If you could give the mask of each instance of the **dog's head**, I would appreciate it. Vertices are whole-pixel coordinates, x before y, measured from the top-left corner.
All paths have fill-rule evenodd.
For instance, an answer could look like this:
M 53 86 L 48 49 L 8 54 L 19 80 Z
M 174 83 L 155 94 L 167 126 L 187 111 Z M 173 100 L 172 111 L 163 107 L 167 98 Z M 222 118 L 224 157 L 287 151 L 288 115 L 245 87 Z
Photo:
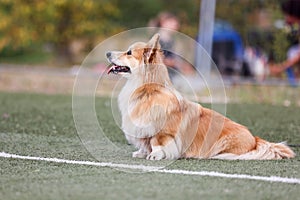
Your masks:
M 149 69 L 157 63 L 162 63 L 162 54 L 160 49 L 159 38 L 159 34 L 155 34 L 148 43 L 138 42 L 130 46 L 128 50 L 123 52 L 121 51 L 111 51 L 106 53 L 106 57 L 111 64 L 109 70 L 108 68 L 108 73 L 120 74 L 126 77 L 128 77 L 135 74 L 139 74 L 144 71 Z

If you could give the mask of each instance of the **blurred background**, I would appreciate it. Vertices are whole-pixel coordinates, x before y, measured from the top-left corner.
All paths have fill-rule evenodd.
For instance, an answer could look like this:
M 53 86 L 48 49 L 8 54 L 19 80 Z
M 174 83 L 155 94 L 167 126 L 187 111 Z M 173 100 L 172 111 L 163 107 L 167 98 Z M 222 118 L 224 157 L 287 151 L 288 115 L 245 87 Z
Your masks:
M 180 22 L 179 31 L 197 40 L 199 36 L 199 16 L 201 4 L 201 0 L 133 0 L 127 1 L 119 0 L 0 0 L 0 91 L 19 92 L 58 93 L 71 94 L 76 71 L 88 53 L 100 42 L 113 35 L 129 29 L 147 26 L 162 11 L 172 12 Z M 293 27 L 285 25 L 284 16 L 280 8 L 281 0 L 216 0 L 214 21 L 212 52 L 212 57 L 225 81 L 229 100 L 243 102 L 262 102 L 277 103 L 286 105 L 295 104 L 300 106 L 297 71 L 291 76 L 284 72 L 274 76 L 269 75 L 266 63 L 284 61 L 289 47 L 299 41 L 295 32 L 300 27 Z M 101 73 L 106 67 L 104 63 L 92 69 L 97 73 Z

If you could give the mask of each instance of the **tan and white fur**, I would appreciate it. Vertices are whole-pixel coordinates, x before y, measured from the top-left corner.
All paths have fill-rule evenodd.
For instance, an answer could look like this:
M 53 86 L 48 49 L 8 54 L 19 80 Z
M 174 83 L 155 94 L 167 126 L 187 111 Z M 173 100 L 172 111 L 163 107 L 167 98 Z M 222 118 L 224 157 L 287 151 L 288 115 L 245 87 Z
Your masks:
M 163 63 L 163 56 L 160 47 L 158 34 L 155 34 L 148 43 L 138 42 L 130 46 L 128 50 L 123 52 L 117 51 L 107 52 L 106 56 L 111 64 L 108 73 L 113 73 L 121 75 L 128 79 L 119 95 L 118 99 L 118 103 L 122 118 L 122 129 L 128 142 L 136 147 L 137 151 L 132 154 L 133 157 L 144 158 L 151 160 L 190 158 L 241 159 L 249 160 L 252 159 L 273 159 L 292 158 L 296 155 L 285 143 L 272 143 L 253 136 L 246 127 L 231 120 L 212 110 L 203 107 L 199 104 L 190 101 L 183 97 L 173 86 L 168 75 L 167 67 Z

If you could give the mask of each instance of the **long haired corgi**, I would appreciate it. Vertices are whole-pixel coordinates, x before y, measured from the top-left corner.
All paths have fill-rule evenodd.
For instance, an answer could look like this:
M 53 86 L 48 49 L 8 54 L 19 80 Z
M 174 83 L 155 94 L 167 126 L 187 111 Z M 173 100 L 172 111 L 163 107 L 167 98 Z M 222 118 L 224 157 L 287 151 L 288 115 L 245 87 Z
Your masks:
M 110 63 L 110 66 L 107 72 L 121 75 L 128 78 L 118 97 L 118 104 L 122 117 L 122 129 L 128 142 L 136 147 L 137 151 L 133 152 L 132 157 L 145 158 L 149 160 L 174 159 L 183 158 L 195 158 L 204 159 L 208 158 L 219 159 L 242 159 L 246 160 L 255 159 L 273 159 L 292 158 L 296 155 L 285 143 L 272 143 L 253 136 L 246 127 L 235 122 L 210 109 L 205 108 L 198 104 L 185 99 L 173 86 L 168 75 L 167 67 L 163 64 L 163 56 L 159 42 L 159 35 L 155 34 L 148 43 L 138 42 L 131 45 L 127 51 L 112 51 L 105 53 Z

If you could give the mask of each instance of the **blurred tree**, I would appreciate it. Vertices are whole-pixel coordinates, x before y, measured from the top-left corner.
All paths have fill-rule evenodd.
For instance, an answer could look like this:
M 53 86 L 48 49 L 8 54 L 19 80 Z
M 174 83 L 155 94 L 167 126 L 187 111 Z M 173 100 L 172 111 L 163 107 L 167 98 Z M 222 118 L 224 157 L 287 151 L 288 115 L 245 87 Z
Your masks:
M 132 0 L 128 1 L 120 0 L 116 0 L 116 4 L 118 8 L 122 8 L 120 10 L 120 16 L 119 20 L 121 24 L 122 24 L 128 28 L 134 28 L 143 27 L 147 26 L 147 24 L 150 18 L 155 17 L 157 13 L 161 11 L 163 8 L 163 1 L 161 0 Z
M 170 0 L 164 0 L 164 8 L 168 10 L 172 11 L 177 15 L 181 22 L 181 26 L 180 31 L 188 35 L 193 38 L 195 38 L 197 34 L 199 22 L 199 13 L 201 2 L 200 0 L 192 0 L 182 1 L 176 0 L 178 1 Z
M 225 0 L 227 1 L 218 0 L 216 7 L 216 17 L 229 21 L 241 34 L 246 41 L 248 32 L 252 30 L 258 26 L 258 21 L 263 19 L 256 18 L 260 11 L 264 11 L 268 13 L 272 12 L 275 10 L 279 10 L 280 0 Z M 253 14 L 256 17 L 252 17 Z
M 180 31 L 192 37 L 195 37 L 198 29 L 198 20 L 200 1 L 198 0 L 188 0 L 184 1 L 180 0 L 133 0 L 127 1 L 121 0 L 117 0 L 116 3 L 117 7 L 121 8 L 120 10 L 121 16 L 119 19 L 121 24 L 122 24 L 128 28 L 132 28 L 143 27 L 147 26 L 150 19 L 154 18 L 162 11 L 169 11 L 177 15 L 181 23 L 181 27 Z
M 7 46 L 10 46 L 15 49 L 22 47 L 25 47 L 30 45 L 32 41 L 36 40 L 35 36 L 36 36 L 33 26 L 30 19 L 30 13 L 31 8 L 23 1 L 18 0 L 14 1 L 4 0 L 0 0 L 0 19 L 1 17 L 0 26 L 0 50 Z
M 231 23 L 236 30 L 240 33 L 243 39 L 244 44 L 256 47 L 262 50 L 271 56 L 279 56 L 278 59 L 282 59 L 282 55 L 286 55 L 287 38 L 287 34 L 282 31 L 275 28 L 273 24 L 275 20 L 283 19 L 283 15 L 280 9 L 280 5 L 283 0 L 227 0 L 226 1 L 218 0 L 216 7 L 216 18 L 220 18 L 226 20 Z
M 288 39 L 288 33 L 283 29 L 275 32 L 274 36 L 274 40 L 272 48 L 273 56 L 273 61 L 277 63 L 282 62 L 286 59 L 287 52 L 290 45 Z
M 118 32 L 122 29 L 121 25 L 117 21 L 120 11 L 115 5 L 115 1 L 103 0 L 98 1 L 92 0 L 8 0 L 0 0 L 0 50 L 8 46 L 14 49 L 24 48 L 28 47 L 34 43 L 44 43 L 46 42 L 53 43 L 61 61 L 73 62 L 74 60 L 70 49 L 70 45 L 74 40 L 83 39 L 90 41 L 94 40 L 97 37 Z

